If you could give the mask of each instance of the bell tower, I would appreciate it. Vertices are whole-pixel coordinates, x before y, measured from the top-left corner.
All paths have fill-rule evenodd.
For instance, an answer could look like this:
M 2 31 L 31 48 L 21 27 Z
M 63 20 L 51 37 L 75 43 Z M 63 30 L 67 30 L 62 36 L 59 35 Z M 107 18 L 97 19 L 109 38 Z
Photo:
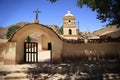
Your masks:
M 76 26 L 76 17 L 72 15 L 70 11 L 68 11 L 66 15 L 65 13 L 65 16 L 63 18 L 63 34 L 64 38 L 68 39 L 72 39 L 77 40 L 78 38 Z

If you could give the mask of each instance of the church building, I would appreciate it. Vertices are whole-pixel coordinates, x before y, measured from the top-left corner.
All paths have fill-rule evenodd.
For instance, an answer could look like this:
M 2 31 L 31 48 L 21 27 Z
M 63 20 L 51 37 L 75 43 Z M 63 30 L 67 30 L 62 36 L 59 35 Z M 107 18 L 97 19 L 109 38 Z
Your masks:
M 78 38 L 76 26 L 76 18 L 77 17 L 73 16 L 74 15 L 70 13 L 72 12 L 68 11 L 66 15 L 65 13 L 65 16 L 63 18 L 63 34 L 64 38 L 68 39 L 72 39 L 77 40 Z
M 25 25 L 16 31 L 10 38 L 6 43 L 2 44 L 2 47 L 0 47 L 0 65 L 10 64 L 20 64 L 33 63 L 44 62 L 57 63 L 61 63 L 67 61 L 73 61 L 77 60 L 81 61 L 85 60 L 97 60 L 101 59 L 101 60 L 105 59 L 110 56 L 114 59 L 115 58 L 120 59 L 120 40 L 116 41 L 112 41 L 106 42 L 106 40 L 102 39 L 102 41 L 99 39 L 89 40 L 87 43 L 82 40 L 84 39 L 78 39 L 78 36 L 76 26 L 76 17 L 71 14 L 70 11 L 66 12 L 68 13 L 64 15 L 63 20 L 63 35 L 61 36 L 51 28 L 50 27 L 43 24 L 40 24 L 38 18 L 38 13 L 39 13 L 38 9 L 35 11 L 36 15 L 36 19 L 32 22 L 34 23 L 29 23 Z M 31 42 L 28 37 L 32 37 L 33 40 Z

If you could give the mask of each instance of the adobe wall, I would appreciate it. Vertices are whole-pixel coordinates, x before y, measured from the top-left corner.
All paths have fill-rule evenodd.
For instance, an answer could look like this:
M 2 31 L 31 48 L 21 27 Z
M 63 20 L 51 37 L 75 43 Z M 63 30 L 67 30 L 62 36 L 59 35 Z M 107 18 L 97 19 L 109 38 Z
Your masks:
M 114 42 L 100 43 L 71 43 L 65 42 L 63 43 L 63 47 L 62 60 L 66 59 L 65 60 L 69 59 L 67 60 L 71 59 L 69 60 L 75 59 L 73 60 L 77 59 L 81 59 L 82 60 L 83 58 L 89 60 L 93 59 L 94 60 L 102 58 L 106 58 L 114 56 L 112 57 L 116 58 L 115 57 L 120 59 L 120 42 Z
M 44 25 L 38 24 L 28 24 L 21 28 L 13 34 L 13 35 L 9 41 L 5 43 L 5 45 L 1 48 L 0 49 L 0 64 L 16 64 L 23 63 L 24 61 L 24 42 L 27 36 L 35 32 L 39 32 L 43 34 L 48 38 L 52 45 L 52 62 L 57 63 L 61 62 L 61 60 L 69 59 L 73 60 L 77 59 L 81 59 L 83 58 L 91 60 L 92 59 L 97 60 L 95 59 L 102 58 L 115 57 L 120 59 L 120 42 L 111 42 L 95 43 L 71 43 L 64 40 L 58 35 L 50 28 Z
M 16 57 L 16 62 L 17 64 L 25 62 L 24 61 L 24 42 L 27 36 L 35 32 L 39 32 L 44 34 L 45 36 L 49 38 L 52 44 L 52 62 L 61 62 L 61 58 L 62 48 L 63 44 L 62 46 L 63 43 L 59 36 L 50 28 L 46 26 L 39 24 L 31 24 L 33 23 L 26 25 L 14 33 L 10 40 L 8 41 L 11 42 L 15 41 L 16 43 L 16 55 L 15 59 Z
M 6 64 L 15 64 L 16 58 L 15 60 L 16 54 L 16 42 L 8 42 L 4 43 L 2 47 L 0 49 L 0 63 L 1 65 Z

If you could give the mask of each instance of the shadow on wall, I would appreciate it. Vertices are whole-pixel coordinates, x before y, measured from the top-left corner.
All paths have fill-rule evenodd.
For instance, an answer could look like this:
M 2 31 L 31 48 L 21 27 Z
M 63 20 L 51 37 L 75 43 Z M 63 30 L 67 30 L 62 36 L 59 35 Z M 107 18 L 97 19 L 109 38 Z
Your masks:
M 68 62 L 81 61 L 97 61 L 104 60 L 102 61 L 107 60 L 120 60 L 120 57 L 118 53 L 114 54 L 111 54 L 107 53 L 109 54 L 105 54 L 103 53 L 102 55 L 102 50 L 100 54 L 98 53 L 96 53 L 93 51 L 94 52 L 90 51 L 84 50 L 88 52 L 89 53 L 81 53 L 83 54 L 79 53 L 74 53 L 71 55 L 66 56 L 62 56 L 62 62 Z
M 117 46 L 120 44 L 119 42 L 117 43 L 101 43 L 103 44 L 96 43 L 78 44 L 64 43 L 64 45 L 62 57 L 62 62 L 82 61 L 87 61 L 85 60 L 89 61 L 93 61 L 106 60 L 113 60 L 115 59 L 120 60 L 120 49 L 119 51 L 120 46 Z

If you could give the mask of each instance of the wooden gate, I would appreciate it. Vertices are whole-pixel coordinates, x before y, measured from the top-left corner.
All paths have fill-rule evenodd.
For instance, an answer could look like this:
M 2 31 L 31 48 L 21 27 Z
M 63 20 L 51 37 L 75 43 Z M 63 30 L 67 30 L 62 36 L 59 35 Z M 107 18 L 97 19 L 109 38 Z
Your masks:
M 38 43 L 36 42 L 25 42 L 24 45 L 24 61 L 27 62 L 31 63 L 34 62 L 38 62 Z

